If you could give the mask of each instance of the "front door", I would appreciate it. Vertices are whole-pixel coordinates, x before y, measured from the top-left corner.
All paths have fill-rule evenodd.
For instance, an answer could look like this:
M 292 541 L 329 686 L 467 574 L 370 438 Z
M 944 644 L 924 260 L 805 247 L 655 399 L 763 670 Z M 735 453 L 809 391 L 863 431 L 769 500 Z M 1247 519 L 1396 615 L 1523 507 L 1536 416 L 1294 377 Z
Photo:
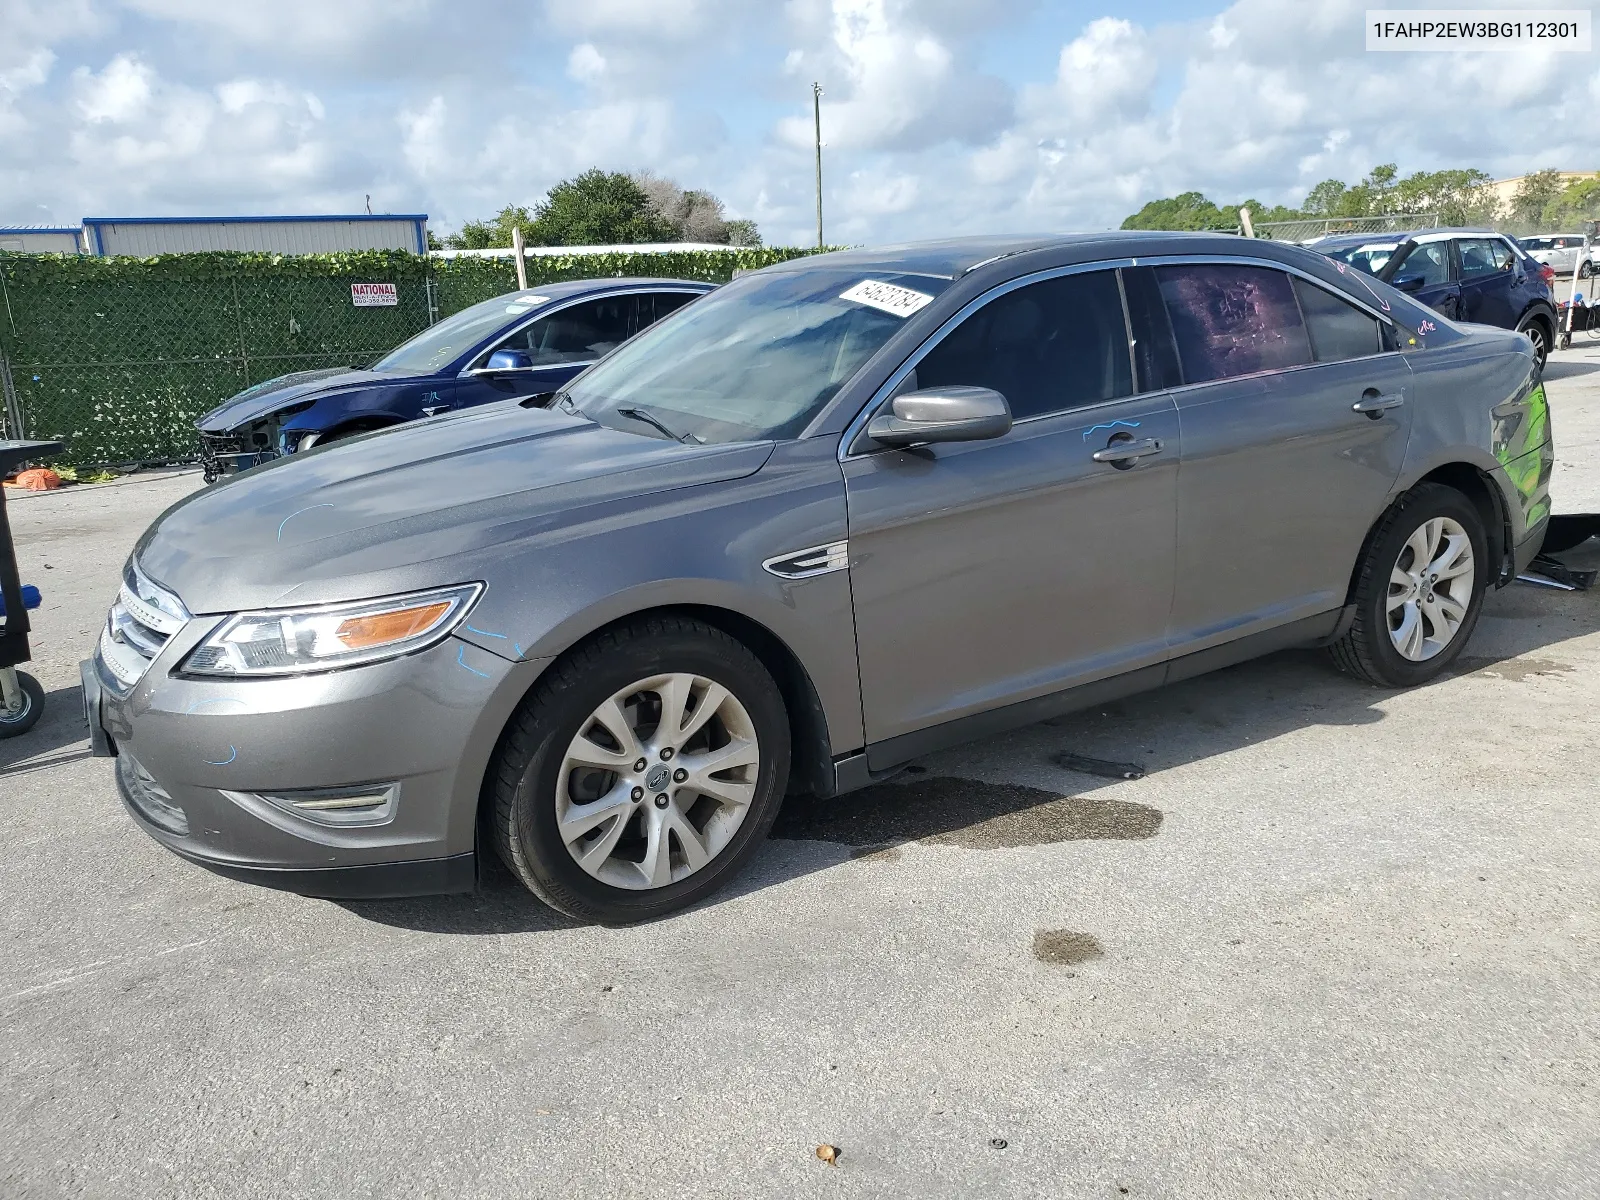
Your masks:
M 1414 295 L 1419 302 L 1452 319 L 1460 318 L 1461 286 L 1457 278 L 1448 239 L 1421 243 L 1412 249 L 1393 276 L 1394 285 Z
M 883 765 L 900 758 L 881 743 L 953 720 L 1163 661 L 1172 587 L 1179 430 L 1173 401 L 1164 394 L 1136 395 L 1117 273 L 1098 270 L 1023 285 L 993 298 L 925 352 L 900 391 L 958 383 L 991 387 L 1007 397 L 1016 424 L 1002 439 L 908 449 L 868 448 L 844 461 L 849 515 L 849 549 L 869 765 Z M 1114 460 L 1094 455 L 1114 444 L 1138 455 Z
M 1174 657 L 1342 608 L 1366 534 L 1380 515 L 1403 463 L 1413 409 L 1410 369 L 1378 319 L 1327 289 L 1277 270 L 1227 262 L 1151 267 L 1167 309 L 1186 386 L 1174 392 L 1185 441 L 1178 490 L 1178 527 L 1171 639 Z

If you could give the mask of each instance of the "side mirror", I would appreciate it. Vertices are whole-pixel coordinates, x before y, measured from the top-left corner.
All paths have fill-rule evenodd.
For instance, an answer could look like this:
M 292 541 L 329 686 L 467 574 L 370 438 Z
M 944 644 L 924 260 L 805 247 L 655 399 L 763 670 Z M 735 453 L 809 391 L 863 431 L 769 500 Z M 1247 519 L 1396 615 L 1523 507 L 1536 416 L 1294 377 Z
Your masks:
M 1424 275 L 1406 275 L 1397 277 L 1392 284 L 1400 290 L 1410 293 L 1414 293 L 1421 290 L 1425 282 Z
M 901 447 L 938 442 L 956 442 L 992 439 L 1005 435 L 1012 427 L 1012 416 L 1006 398 L 995 390 L 974 386 L 951 386 L 932 388 L 906 393 L 894 398 L 887 413 L 879 413 L 867 426 L 867 436 L 880 444 Z
M 533 367 L 532 356 L 525 350 L 501 349 L 493 352 L 487 361 L 484 372 L 492 372 L 514 370 L 527 370 Z

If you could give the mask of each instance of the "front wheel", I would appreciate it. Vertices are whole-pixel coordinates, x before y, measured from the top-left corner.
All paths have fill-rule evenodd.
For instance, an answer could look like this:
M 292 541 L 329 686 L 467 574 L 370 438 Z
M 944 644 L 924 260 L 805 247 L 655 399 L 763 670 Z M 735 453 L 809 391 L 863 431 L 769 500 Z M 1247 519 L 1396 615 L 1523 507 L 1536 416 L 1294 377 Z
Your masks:
M 722 631 L 686 617 L 651 618 L 607 632 L 554 665 L 515 714 L 502 741 L 492 777 L 494 837 L 500 856 L 536 896 L 558 910 L 581 920 L 620 924 L 652 919 L 688 906 L 724 884 L 747 861 L 771 827 L 787 783 L 790 749 L 788 720 L 781 694 L 764 666 L 743 644 Z
M 1593 273 L 1592 264 L 1586 261 L 1579 266 L 1578 275 L 1580 279 L 1589 279 Z
M 1443 672 L 1461 652 L 1479 617 L 1489 572 L 1487 541 L 1479 513 L 1469 500 L 1453 488 L 1427 482 L 1407 493 L 1389 510 L 1371 539 L 1357 577 L 1354 620 L 1346 634 L 1330 648 L 1335 661 L 1342 669 L 1383 687 L 1411 687 L 1430 681 Z

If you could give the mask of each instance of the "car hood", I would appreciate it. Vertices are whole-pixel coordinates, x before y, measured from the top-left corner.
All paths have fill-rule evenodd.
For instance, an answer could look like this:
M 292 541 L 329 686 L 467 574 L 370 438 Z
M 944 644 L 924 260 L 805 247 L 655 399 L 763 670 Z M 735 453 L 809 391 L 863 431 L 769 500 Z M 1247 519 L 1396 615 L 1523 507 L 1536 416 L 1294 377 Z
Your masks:
M 202 431 L 215 433 L 226 432 L 262 418 L 289 405 L 335 391 L 382 382 L 398 382 L 400 377 L 390 374 L 339 367 L 288 374 L 256 385 L 236 395 L 198 419 L 195 426 Z
M 584 521 L 638 520 L 643 496 L 750 476 L 772 455 L 772 442 L 695 446 L 600 426 L 580 416 L 527 408 L 510 401 L 392 428 L 272 462 L 193 494 L 166 511 L 142 537 L 134 552 L 146 574 L 178 595 L 195 615 L 363 598 L 486 578 L 512 545 L 542 538 L 581 536 Z

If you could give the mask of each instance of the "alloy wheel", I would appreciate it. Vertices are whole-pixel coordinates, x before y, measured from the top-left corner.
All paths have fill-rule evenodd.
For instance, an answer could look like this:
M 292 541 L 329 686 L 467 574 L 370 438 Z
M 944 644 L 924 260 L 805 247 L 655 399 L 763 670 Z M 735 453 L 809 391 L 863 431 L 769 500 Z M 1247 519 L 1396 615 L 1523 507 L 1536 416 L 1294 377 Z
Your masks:
M 1548 342 L 1542 326 L 1536 322 L 1528 325 L 1523 331 L 1532 343 L 1536 363 L 1541 369 L 1544 365 L 1548 354 Z
M 1421 524 L 1405 542 L 1391 573 L 1386 604 L 1388 630 L 1395 649 L 1408 661 L 1423 662 L 1433 658 L 1453 642 L 1470 608 L 1476 579 L 1475 560 L 1470 537 L 1460 523 L 1449 517 L 1435 517 Z
M 557 782 L 556 813 L 559 835 L 571 856 L 585 872 L 608 885 L 633 890 L 655 889 L 685 879 L 710 863 L 726 848 L 746 818 L 755 795 L 761 759 L 755 725 L 742 703 L 729 689 L 704 676 L 672 672 L 642 679 L 614 693 L 586 719 L 564 754 Z

